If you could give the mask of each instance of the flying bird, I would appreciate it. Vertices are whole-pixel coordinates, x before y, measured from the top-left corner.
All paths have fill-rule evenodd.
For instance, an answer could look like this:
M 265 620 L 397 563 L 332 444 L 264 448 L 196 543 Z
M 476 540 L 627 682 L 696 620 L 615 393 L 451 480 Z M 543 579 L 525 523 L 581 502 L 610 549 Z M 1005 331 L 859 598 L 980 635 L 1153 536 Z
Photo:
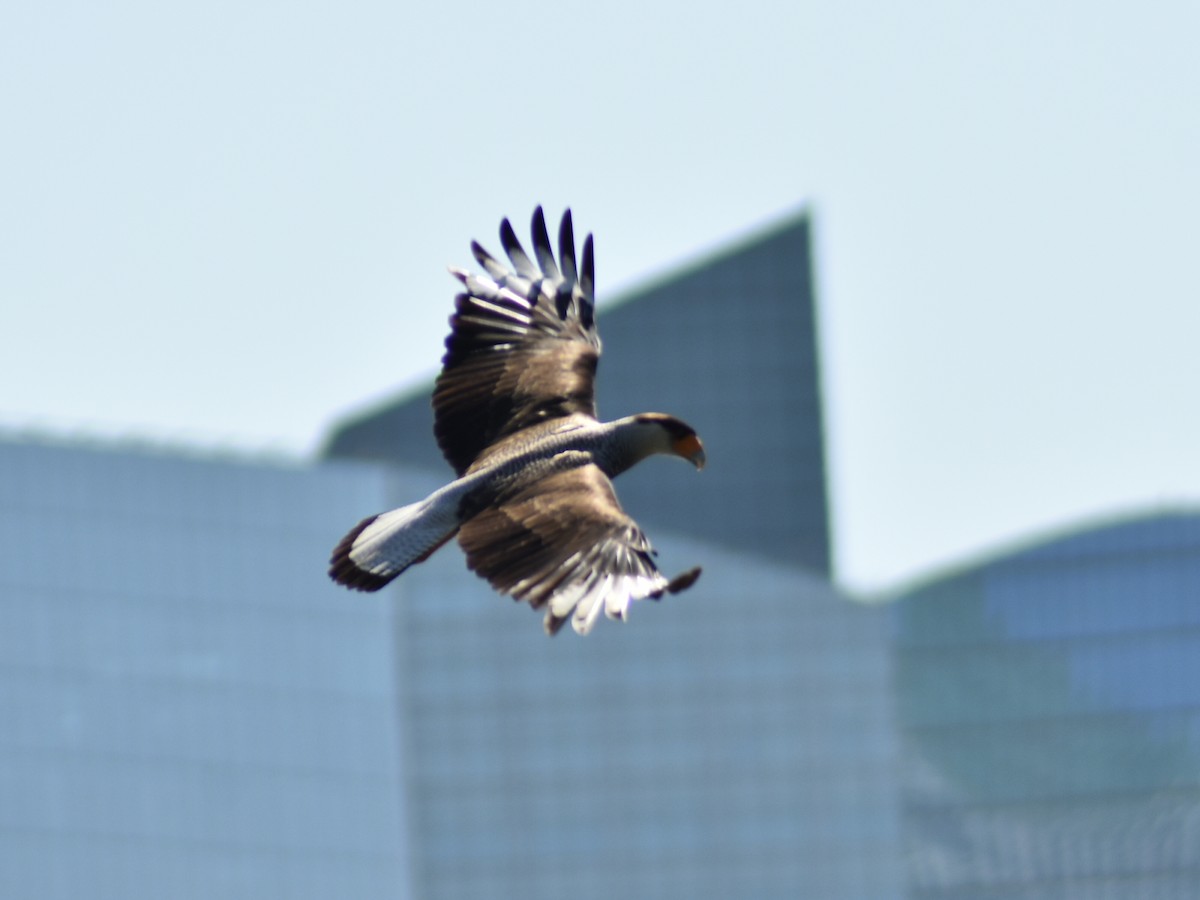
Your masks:
M 674 416 L 648 412 L 604 423 L 597 419 L 593 385 L 602 348 L 595 322 L 593 237 L 586 236 L 578 266 L 570 210 L 561 219 L 556 260 L 541 207 L 532 218 L 533 260 L 527 255 L 507 218 L 501 222 L 500 240 L 512 266 L 511 270 L 474 241 L 471 252 L 485 274 L 450 268 L 465 290 L 457 296 L 441 372 L 432 395 L 436 441 L 458 478 L 421 501 L 364 519 L 334 548 L 329 573 L 335 582 L 356 590 L 377 591 L 457 535 L 469 568 L 501 592 L 545 611 L 545 630 L 554 635 L 569 618 L 576 633 L 587 634 L 602 611 L 610 618 L 625 620 L 631 602 L 678 592 L 692 586 L 701 572 L 697 567 L 669 580 L 656 567 L 650 542 L 619 503 L 611 480 L 651 454 L 675 455 L 702 469 L 706 455 L 695 430 Z

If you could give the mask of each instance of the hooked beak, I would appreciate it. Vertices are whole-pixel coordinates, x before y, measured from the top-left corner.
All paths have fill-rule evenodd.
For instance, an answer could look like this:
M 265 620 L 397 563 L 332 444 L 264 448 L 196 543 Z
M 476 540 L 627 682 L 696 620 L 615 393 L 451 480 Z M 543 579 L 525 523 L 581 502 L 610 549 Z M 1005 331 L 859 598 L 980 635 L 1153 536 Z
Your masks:
M 689 436 L 677 441 L 674 448 L 676 453 L 693 464 L 697 470 L 703 469 L 706 463 L 706 455 L 702 444 L 698 437 L 694 435 Z

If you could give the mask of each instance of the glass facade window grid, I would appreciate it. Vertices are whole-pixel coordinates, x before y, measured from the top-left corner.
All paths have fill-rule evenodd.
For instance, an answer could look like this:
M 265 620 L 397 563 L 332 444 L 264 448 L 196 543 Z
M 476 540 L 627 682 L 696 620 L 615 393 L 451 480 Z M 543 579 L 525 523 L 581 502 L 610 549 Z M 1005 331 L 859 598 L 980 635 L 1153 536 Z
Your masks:
M 0 441 L 0 568 L 0 715 L 7 723 L 0 746 L 0 895 L 16 897 L 249 897 L 408 896 L 390 606 L 352 602 L 324 582 L 321 564 L 343 521 L 384 502 L 395 476 L 369 466 L 326 466 L 318 470 L 170 457 L 121 450 Z
M 573 897 L 727 896 L 751 883 L 756 897 L 790 897 L 811 892 L 828 897 L 893 897 L 898 879 L 890 722 L 883 613 L 853 607 L 803 571 L 675 537 L 659 536 L 665 561 L 704 559 L 706 574 L 687 595 L 635 606 L 629 624 L 605 623 L 584 641 L 567 634 L 550 641 L 541 634 L 539 615 L 495 594 L 464 570 L 460 553 L 443 553 L 405 574 L 400 609 L 409 740 L 420 892 L 430 898 L 468 897 L 483 882 L 530 898 L 559 896 L 566 882 Z M 873 864 L 862 866 L 864 848 Z
M 1124 522 L 1051 541 L 922 588 L 893 606 L 899 720 L 902 746 L 903 820 L 910 897 L 1109 897 L 1169 898 L 1193 896 L 1200 881 L 1200 741 L 1200 630 L 1195 625 L 1200 583 L 1200 515 L 1172 514 Z

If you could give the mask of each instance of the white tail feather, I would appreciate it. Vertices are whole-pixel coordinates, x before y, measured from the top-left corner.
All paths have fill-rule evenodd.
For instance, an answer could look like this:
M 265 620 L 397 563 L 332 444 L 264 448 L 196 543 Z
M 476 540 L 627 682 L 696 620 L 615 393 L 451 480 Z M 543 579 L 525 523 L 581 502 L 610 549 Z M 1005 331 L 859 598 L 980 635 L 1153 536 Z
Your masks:
M 371 591 L 380 589 L 414 563 L 422 561 L 453 536 L 458 528 L 457 505 L 438 493 L 425 500 L 366 519 L 345 536 L 334 551 L 329 575 L 339 583 L 355 589 Z

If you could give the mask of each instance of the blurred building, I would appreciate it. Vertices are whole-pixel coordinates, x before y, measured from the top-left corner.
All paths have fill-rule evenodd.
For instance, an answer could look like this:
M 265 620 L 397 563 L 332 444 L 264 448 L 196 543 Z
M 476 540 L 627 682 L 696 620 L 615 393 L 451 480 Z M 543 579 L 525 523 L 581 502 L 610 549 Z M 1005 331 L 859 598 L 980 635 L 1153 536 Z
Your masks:
M 899 874 L 885 615 L 848 602 L 830 586 L 824 452 L 807 216 L 798 216 L 599 310 L 598 321 L 604 344 L 597 394 L 605 418 L 651 409 L 673 413 L 694 424 L 706 443 L 710 463 L 701 476 L 666 459 L 650 459 L 618 481 L 619 496 L 661 551 L 660 564 L 669 574 L 699 563 L 706 572 L 685 595 L 635 606 L 628 625 L 603 624 L 585 641 L 568 634 L 547 641 L 536 613 L 496 595 L 467 571 L 453 548 L 406 573 L 398 585 L 397 623 L 415 881 L 420 897 L 627 898 L 885 898 L 898 896 Z M 326 457 L 397 461 L 430 473 L 431 487 L 450 475 L 432 437 L 430 386 L 344 422 L 327 441 Z
M 1148 516 L 1064 535 L 924 583 L 881 608 L 847 602 L 830 583 L 825 470 L 807 219 L 799 216 L 601 309 L 600 402 L 607 417 L 654 408 L 684 416 L 705 436 L 711 465 L 699 476 L 670 459 L 650 459 L 617 483 L 623 502 L 648 530 L 668 574 L 701 563 L 705 574 L 688 593 L 634 606 L 629 624 L 601 623 L 589 638 L 543 636 L 539 615 L 487 589 L 451 545 L 377 596 L 349 595 L 324 577 L 329 548 L 360 517 L 421 497 L 449 476 L 433 441 L 427 389 L 350 419 L 331 432 L 322 461 L 306 465 L 0 436 L 0 897 L 97 898 L 588 898 L 986 898 L 1194 898 L 1200 879 L 1200 512 Z
M 915 589 L 893 604 L 896 699 L 902 749 L 902 819 L 909 899 L 1007 897 L 1013 900 L 1062 900 L 1111 897 L 1171 900 L 1200 896 L 1200 512 L 1148 516 L 1069 534 L 958 572 Z
M 172 454 L 2 438 L 0 450 L 0 897 L 44 900 L 197 898 L 404 898 L 409 896 L 392 609 L 387 604 L 347 602 L 326 584 L 323 564 L 340 524 L 388 496 L 398 475 L 370 466 L 295 467 L 193 458 Z
M 589 638 L 543 636 L 539 615 L 489 591 L 451 545 L 377 596 L 350 595 L 324 577 L 329 548 L 359 517 L 420 497 L 447 477 L 432 436 L 427 394 L 358 418 L 333 434 L 324 462 L 307 466 L 201 458 L 171 453 L 0 438 L 0 716 L 0 896 L 49 898 L 494 897 L 553 898 L 892 898 L 901 886 L 886 616 L 846 601 L 827 582 L 829 551 L 807 221 L 801 216 L 602 311 L 601 402 L 608 416 L 656 408 L 689 418 L 706 439 L 711 466 L 701 475 L 660 458 L 621 478 L 620 495 L 659 547 L 667 572 L 702 563 L 705 576 L 684 595 L 635 605 L 629 624 L 601 623 Z
M 652 534 L 668 572 L 698 562 L 706 568 L 697 586 L 682 595 L 635 604 L 626 624 L 602 621 L 587 639 L 565 632 L 552 640 L 543 636 L 539 614 L 498 595 L 465 571 L 459 552 L 442 553 L 403 575 L 396 611 L 415 884 L 420 897 L 443 900 L 489 896 L 585 900 L 674 897 L 707 900 L 813 897 L 883 900 L 900 897 L 896 793 L 885 618 L 881 611 L 848 602 L 824 581 L 800 568 L 659 530 Z M 671 460 L 649 460 L 667 479 Z

